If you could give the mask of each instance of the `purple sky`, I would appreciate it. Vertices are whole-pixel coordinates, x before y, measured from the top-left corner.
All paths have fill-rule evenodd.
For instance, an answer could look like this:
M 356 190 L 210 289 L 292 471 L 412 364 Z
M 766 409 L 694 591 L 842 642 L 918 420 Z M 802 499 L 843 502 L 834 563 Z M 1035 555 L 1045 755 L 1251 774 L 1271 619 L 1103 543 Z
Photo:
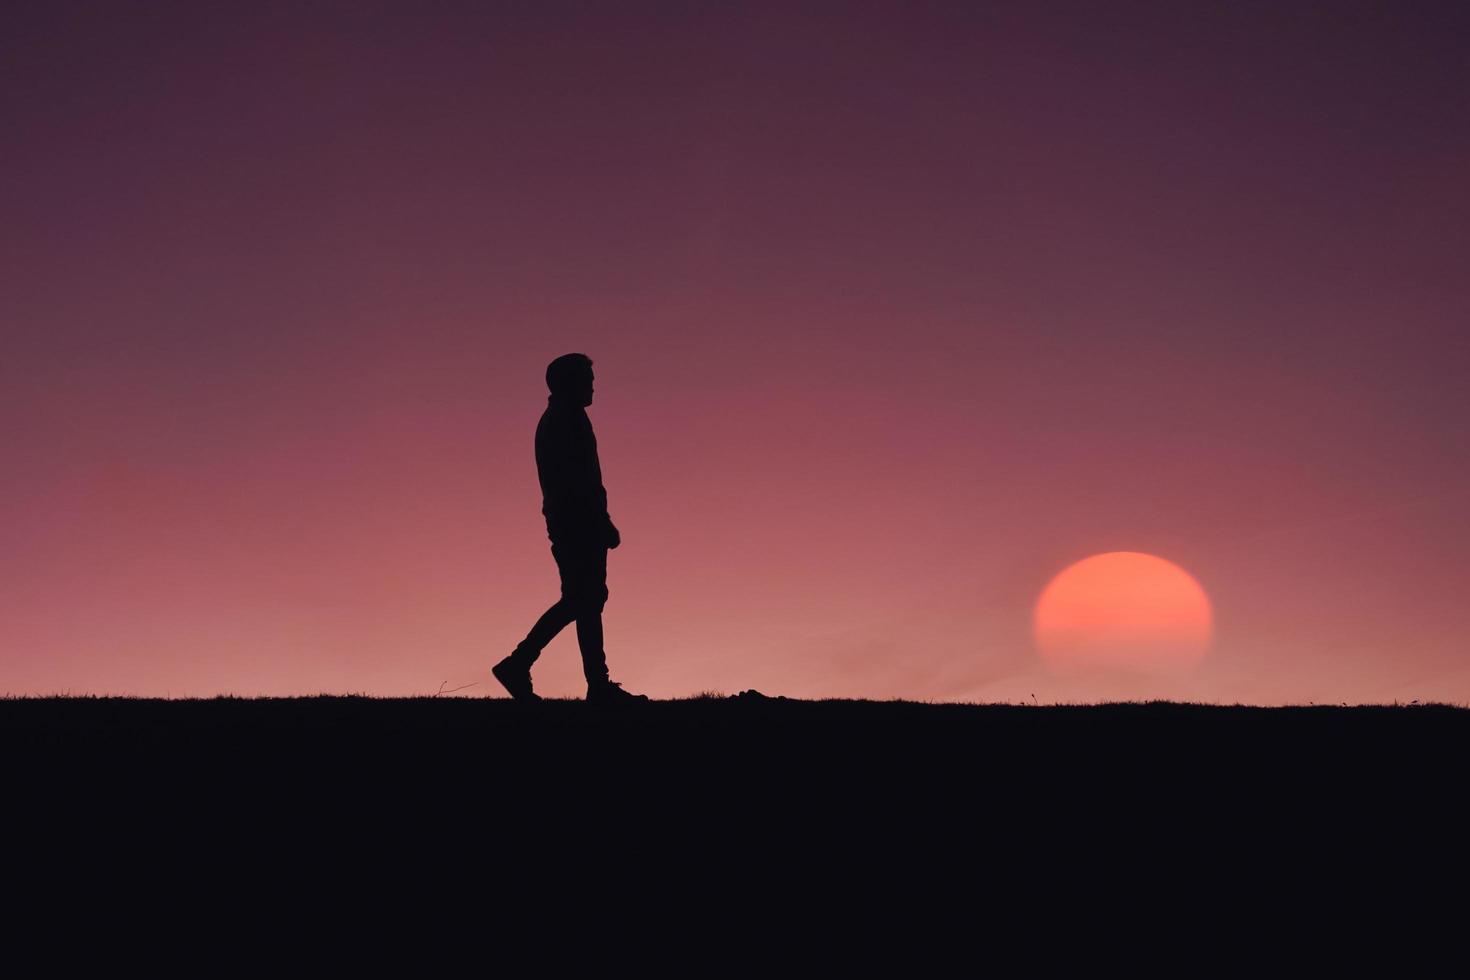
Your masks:
M 610 562 L 607 650 L 615 679 L 658 697 L 755 687 L 772 694 L 990 700 L 1167 697 L 1225 701 L 1470 700 L 1470 460 L 1467 456 L 1470 298 L 1470 6 L 1454 3 L 1010 4 L 24 4 L 8 7 L 0 42 L 0 405 L 0 691 L 168 694 L 412 693 L 465 684 L 492 695 L 488 672 L 556 594 L 530 448 L 551 357 L 584 350 L 597 365 L 596 425 L 611 509 L 625 540 Z M 1180 676 L 1051 675 L 1031 642 L 1030 611 L 1052 575 L 1105 551 L 1147 551 L 1187 568 L 1214 605 L 1215 641 L 1201 664 Z M 581 669 L 569 631 L 537 665 L 538 690 L 577 697 Z

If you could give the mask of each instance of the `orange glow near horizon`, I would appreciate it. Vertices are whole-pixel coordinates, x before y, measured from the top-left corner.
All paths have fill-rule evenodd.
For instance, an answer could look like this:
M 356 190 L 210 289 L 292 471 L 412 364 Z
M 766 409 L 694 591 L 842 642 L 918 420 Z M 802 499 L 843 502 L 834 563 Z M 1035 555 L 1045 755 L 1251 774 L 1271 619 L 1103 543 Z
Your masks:
M 1050 669 L 1063 673 L 1096 668 L 1170 672 L 1197 665 L 1209 648 L 1212 632 L 1212 607 L 1202 587 L 1188 572 L 1161 558 L 1139 552 L 1113 552 L 1094 556 L 1073 564 L 1050 581 L 1035 608 L 1035 643 Z

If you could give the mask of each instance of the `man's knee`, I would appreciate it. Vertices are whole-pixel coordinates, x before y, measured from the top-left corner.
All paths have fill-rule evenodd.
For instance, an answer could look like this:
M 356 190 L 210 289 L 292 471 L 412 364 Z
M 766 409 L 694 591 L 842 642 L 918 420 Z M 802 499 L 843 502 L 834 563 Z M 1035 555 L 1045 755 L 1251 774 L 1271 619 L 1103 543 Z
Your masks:
M 575 589 L 563 592 L 563 599 L 577 614 L 592 613 L 600 613 L 603 609 L 609 596 L 609 592 L 606 586 Z

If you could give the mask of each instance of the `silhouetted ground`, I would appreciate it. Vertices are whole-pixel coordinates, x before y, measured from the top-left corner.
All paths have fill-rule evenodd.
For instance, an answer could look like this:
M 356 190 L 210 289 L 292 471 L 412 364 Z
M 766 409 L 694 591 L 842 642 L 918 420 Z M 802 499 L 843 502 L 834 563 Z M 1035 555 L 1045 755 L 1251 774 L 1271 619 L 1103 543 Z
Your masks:
M 751 804 L 782 802 L 771 795 L 851 794 L 886 807 L 900 794 L 909 801 L 994 806 L 1022 791 L 1075 799 L 1084 792 L 1115 794 L 1127 788 L 1145 797 L 1224 793 L 1329 794 L 1346 790 L 1400 797 L 1444 780 L 1446 761 L 1459 762 L 1470 741 L 1470 710 L 1445 705 L 1267 708 L 1154 702 L 1074 706 L 1034 706 L 784 699 L 751 694 L 663 701 L 626 709 L 599 709 L 571 699 L 523 705 L 505 699 L 328 697 L 180 700 L 65 698 L 0 700 L 0 734 L 21 764 L 41 774 L 97 768 L 103 776 L 124 767 L 136 780 L 158 779 L 166 792 L 230 777 L 350 779 L 391 773 L 495 800 L 533 789 L 543 793 L 636 792 L 651 800 L 685 801 L 700 793 Z
M 963 946 L 996 905 L 1029 920 L 1197 921 L 1205 905 L 1225 910 L 1238 936 L 1278 928 L 1300 934 L 1306 915 L 1426 894 L 1424 879 L 1455 875 L 1464 836 L 1462 797 L 1470 711 L 1452 706 L 1252 708 L 1161 703 L 1058 707 L 793 700 L 747 696 L 667 701 L 618 712 L 560 700 L 527 707 L 503 699 L 327 697 L 166 701 L 100 698 L 0 699 L 0 743 L 4 746 L 7 835 L 14 856 L 45 863 L 27 889 L 50 889 L 59 909 L 106 883 L 121 884 L 132 902 L 141 883 L 163 883 L 198 919 L 221 922 L 217 901 L 309 923 L 354 920 L 348 943 L 366 942 L 359 920 L 375 907 L 434 906 L 439 928 L 466 916 L 455 935 L 506 943 L 505 922 L 548 924 L 586 913 L 650 926 L 647 900 L 661 909 L 651 943 L 665 942 L 664 925 L 731 931 L 751 943 L 837 915 L 844 931 L 824 935 L 851 954 L 903 915 Z
M 1444 705 L 1267 708 L 1154 702 L 1066 706 L 986 705 L 903 701 L 797 700 L 752 693 L 660 701 L 628 708 L 593 708 L 577 700 L 551 700 L 528 706 L 500 698 L 418 698 L 314 697 L 242 699 L 0 698 L 0 738 L 35 762 L 133 759 L 138 762 L 234 760 L 282 766 L 329 762 L 345 771 L 388 764 L 489 766 L 489 777 L 594 769 L 607 777 L 718 781 L 721 767 L 765 776 L 936 778 L 940 784 L 965 783 L 988 772 L 1109 767 L 1119 775 L 1183 777 L 1201 766 L 1240 766 L 1268 777 L 1341 771 L 1403 773 L 1451 746 L 1462 749 L 1470 732 L 1470 709 Z

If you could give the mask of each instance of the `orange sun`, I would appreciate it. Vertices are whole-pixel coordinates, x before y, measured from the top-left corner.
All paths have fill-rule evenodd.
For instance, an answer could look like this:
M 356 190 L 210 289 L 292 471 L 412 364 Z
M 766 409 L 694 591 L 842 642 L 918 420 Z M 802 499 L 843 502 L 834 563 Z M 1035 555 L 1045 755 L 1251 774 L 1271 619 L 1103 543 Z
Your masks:
M 1198 663 L 1208 650 L 1212 633 L 1212 613 L 1209 599 L 1197 581 L 1180 567 L 1159 557 L 1137 552 L 1113 552 L 1089 557 L 1066 568 L 1047 585 L 1034 609 L 1035 642 L 1049 668 L 1064 673 L 1095 667 L 1169 673 Z

